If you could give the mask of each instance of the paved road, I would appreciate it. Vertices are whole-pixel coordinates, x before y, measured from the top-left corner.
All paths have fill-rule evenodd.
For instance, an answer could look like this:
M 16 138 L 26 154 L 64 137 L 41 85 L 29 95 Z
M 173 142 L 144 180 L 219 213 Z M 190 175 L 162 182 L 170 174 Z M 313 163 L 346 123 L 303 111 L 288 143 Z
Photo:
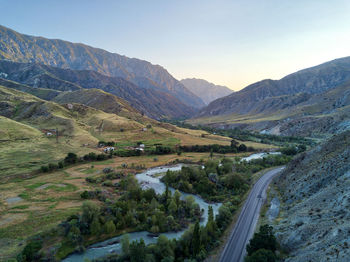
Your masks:
M 254 232 L 259 216 L 261 208 L 266 198 L 266 191 L 270 183 L 274 176 L 278 174 L 285 167 L 280 167 L 269 171 L 260 178 L 256 183 L 250 193 L 242 209 L 241 213 L 233 230 L 222 254 L 219 261 L 222 262 L 243 262 L 246 251 L 245 247 L 248 242 L 252 236 Z

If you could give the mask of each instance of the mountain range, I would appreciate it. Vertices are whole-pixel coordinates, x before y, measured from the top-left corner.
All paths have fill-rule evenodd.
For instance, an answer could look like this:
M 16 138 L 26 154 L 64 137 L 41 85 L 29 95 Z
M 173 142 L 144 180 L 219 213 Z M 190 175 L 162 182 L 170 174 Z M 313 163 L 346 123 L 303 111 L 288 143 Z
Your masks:
M 73 43 L 57 39 L 50 39 L 22 34 L 0 25 L 0 59 L 6 59 L 17 62 L 30 63 L 34 62 L 56 67 L 77 70 L 91 70 L 110 77 L 115 77 L 122 78 L 141 88 L 161 91 L 176 98 L 186 105 L 195 108 L 199 108 L 204 106 L 204 102 L 185 87 L 162 67 L 158 65 L 154 65 L 146 61 L 134 58 L 130 58 L 103 50 L 78 43 Z
M 237 127 L 261 132 L 286 135 L 292 135 L 311 136 L 323 133 L 328 133 L 339 132 L 345 128 L 348 128 L 348 122 L 349 103 L 348 96 L 350 85 L 350 57 L 347 57 L 338 59 L 288 75 L 280 80 L 273 80 L 269 79 L 260 81 L 228 96 L 217 99 L 201 110 L 195 119 L 189 121 L 193 123 L 208 124 L 223 128 L 233 128 Z
M 75 91 L 81 90 L 80 94 L 84 93 L 83 89 L 98 89 L 106 92 L 99 92 L 95 91 L 95 95 L 94 99 L 98 99 L 99 95 L 105 97 L 111 94 L 127 101 L 134 108 L 150 117 L 157 119 L 164 118 L 183 118 L 195 113 L 195 108 L 188 106 L 170 94 L 159 90 L 140 88 L 134 84 L 120 77 L 110 77 L 91 70 L 76 70 L 66 69 L 35 63 L 26 63 L 14 62 L 7 60 L 0 60 L 0 79 L 10 80 L 25 85 L 35 88 L 48 89 L 58 92 L 66 92 L 64 101 L 69 102 L 68 96 L 75 97 L 71 102 L 81 103 L 85 96 L 77 97 Z M 9 87 L 4 81 L 3 85 Z M 40 98 L 47 99 L 45 97 Z
M 206 105 L 215 100 L 233 93 L 233 90 L 232 90 L 225 86 L 216 85 L 207 81 L 202 79 L 191 78 L 181 79 L 180 81 L 183 85 L 193 93 L 202 99 Z

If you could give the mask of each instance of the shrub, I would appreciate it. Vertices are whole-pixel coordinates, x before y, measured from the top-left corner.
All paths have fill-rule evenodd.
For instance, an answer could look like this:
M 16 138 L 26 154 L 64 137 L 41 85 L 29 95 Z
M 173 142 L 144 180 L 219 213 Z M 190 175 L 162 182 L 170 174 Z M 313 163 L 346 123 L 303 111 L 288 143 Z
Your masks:
M 28 243 L 20 254 L 18 255 L 17 260 L 21 262 L 25 262 L 38 261 L 40 260 L 40 257 L 39 252 L 42 247 L 42 241 L 40 240 L 32 240 L 28 242 Z
M 68 153 L 64 160 L 65 163 L 72 164 L 76 163 L 78 160 L 78 158 L 76 154 L 74 153 L 70 153 L 72 152 Z
M 271 250 L 273 252 L 276 250 L 277 246 L 277 242 L 275 237 L 273 234 L 273 228 L 268 225 L 264 225 L 260 227 L 260 231 L 259 232 L 254 234 L 254 236 L 250 241 L 246 248 L 247 250 L 248 255 L 250 256 L 255 252 L 261 249 Z
M 41 166 L 40 170 L 42 171 L 40 172 L 48 172 L 49 170 L 48 166 Z

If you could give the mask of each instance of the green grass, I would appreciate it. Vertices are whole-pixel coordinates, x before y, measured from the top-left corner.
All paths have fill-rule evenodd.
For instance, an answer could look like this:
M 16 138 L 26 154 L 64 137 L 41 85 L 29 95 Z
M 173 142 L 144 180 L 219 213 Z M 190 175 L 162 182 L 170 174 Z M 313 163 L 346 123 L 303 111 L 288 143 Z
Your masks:
M 66 185 L 64 186 L 54 185 L 56 184 L 51 185 L 46 188 L 48 190 L 53 190 L 59 192 L 72 192 L 77 190 L 78 188 L 75 186 L 71 184 L 66 183 L 62 183 L 62 185 Z
M 94 165 L 100 165 L 113 164 L 114 162 L 114 160 L 112 159 L 107 159 L 109 160 L 99 161 L 92 162 L 89 164 Z
M 28 192 L 26 191 L 23 192 L 18 195 L 18 196 L 26 200 L 30 200 L 30 196 Z
M 84 171 L 84 168 L 81 172 L 85 174 L 93 174 L 98 171 L 97 169 L 93 168 L 90 168 L 86 169 Z
M 31 189 L 35 189 L 47 183 L 45 182 L 37 182 L 37 183 L 25 186 L 26 188 Z
M 77 213 L 79 209 L 77 208 L 71 208 L 67 209 L 57 210 L 52 210 L 50 213 L 37 211 L 32 211 L 28 212 L 28 218 L 20 223 L 15 224 L 9 227 L 0 228 L 0 238 L 20 238 L 35 234 L 46 230 L 51 228 L 59 223 L 71 215 Z

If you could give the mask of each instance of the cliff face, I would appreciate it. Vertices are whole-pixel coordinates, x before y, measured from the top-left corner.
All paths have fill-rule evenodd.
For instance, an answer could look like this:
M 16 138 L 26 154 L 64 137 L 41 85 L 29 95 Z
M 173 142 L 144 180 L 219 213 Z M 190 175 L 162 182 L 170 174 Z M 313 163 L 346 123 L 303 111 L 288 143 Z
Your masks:
M 175 97 L 188 106 L 199 108 L 205 105 L 202 100 L 187 89 L 161 66 L 152 64 L 146 61 L 134 58 L 130 58 L 115 53 L 111 53 L 101 49 L 91 47 L 83 44 L 73 43 L 56 39 L 48 39 L 41 37 L 36 37 L 22 34 L 2 26 L 0 26 L 0 59 L 7 59 L 19 62 L 36 62 L 52 66 L 63 68 L 68 68 L 78 70 L 91 70 L 113 77 L 121 77 L 129 81 L 142 88 L 148 88 L 162 91 Z
M 349 261 L 350 251 L 349 247 L 350 241 L 350 130 L 333 137 L 328 141 L 312 150 L 301 155 L 291 162 L 282 174 L 274 181 L 280 190 L 283 202 L 279 221 L 274 227 L 278 238 L 283 247 L 290 251 L 290 257 L 285 261 Z

